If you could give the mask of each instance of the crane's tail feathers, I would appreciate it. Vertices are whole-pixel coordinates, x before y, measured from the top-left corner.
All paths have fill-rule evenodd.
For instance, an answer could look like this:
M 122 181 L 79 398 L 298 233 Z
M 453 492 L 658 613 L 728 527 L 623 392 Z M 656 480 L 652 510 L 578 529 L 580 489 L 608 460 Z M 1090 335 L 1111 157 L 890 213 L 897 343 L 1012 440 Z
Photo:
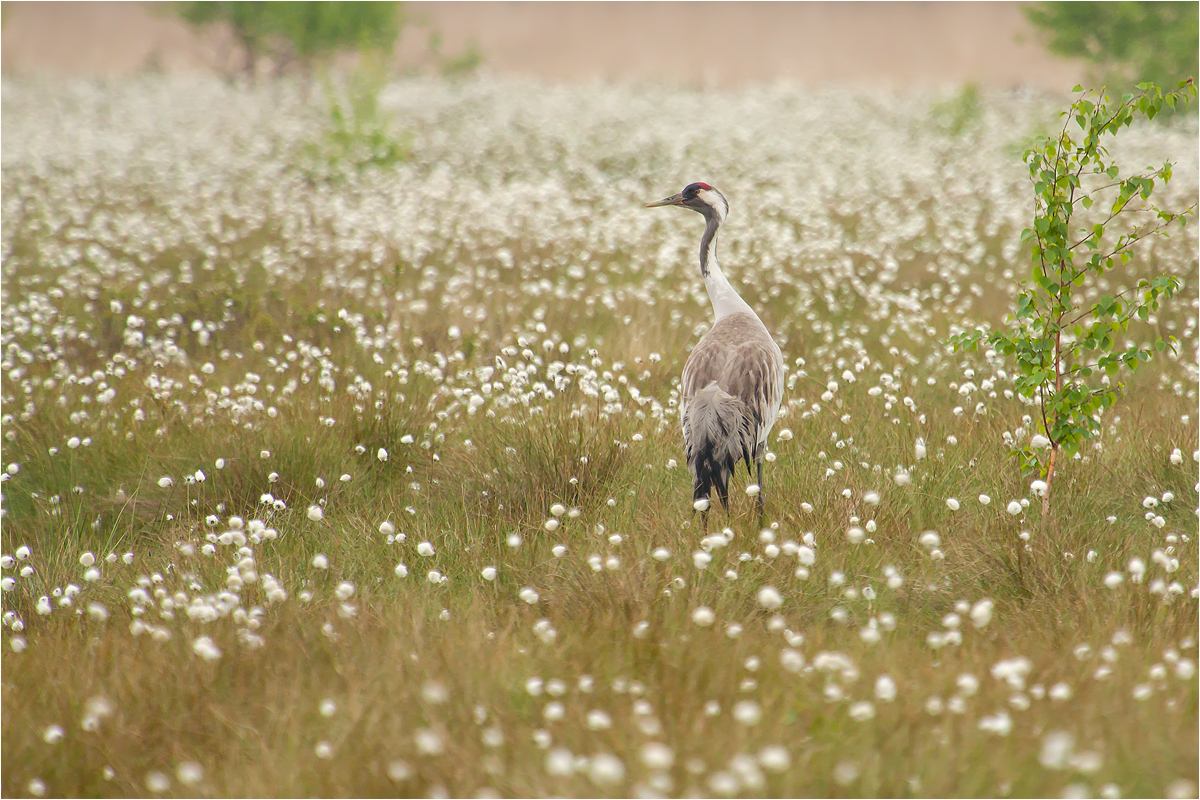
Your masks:
M 714 488 L 724 507 L 728 508 L 728 484 L 739 460 L 746 459 L 748 464 L 756 450 L 753 419 L 748 406 L 741 399 L 722 391 L 715 381 L 695 394 L 689 405 L 686 423 L 688 447 L 687 458 L 694 482 L 694 499 L 708 498 Z

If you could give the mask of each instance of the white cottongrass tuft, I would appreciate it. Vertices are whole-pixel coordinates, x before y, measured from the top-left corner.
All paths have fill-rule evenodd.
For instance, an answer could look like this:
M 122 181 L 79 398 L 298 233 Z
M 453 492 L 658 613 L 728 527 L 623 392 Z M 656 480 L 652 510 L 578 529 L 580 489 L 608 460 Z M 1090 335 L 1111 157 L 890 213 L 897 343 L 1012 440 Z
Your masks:
M 702 627 L 707 627 L 712 625 L 715 620 L 715 615 L 713 611 L 706 606 L 700 606 L 693 611 L 692 615 L 692 619 L 695 624 Z
M 708 498 L 700 498 L 694 501 L 693 506 L 695 510 L 703 512 L 708 510 L 710 506 L 710 502 Z
M 758 761 L 762 768 L 772 772 L 780 773 L 788 769 L 790 765 L 790 755 L 787 749 L 780 745 L 768 745 L 760 750 L 758 754 Z
M 866 721 L 872 719 L 875 715 L 875 707 L 868 701 L 859 701 L 852 704 L 849 708 L 848 712 L 851 718 L 856 721 Z
M 951 497 L 946 500 L 946 505 L 950 510 L 955 511 L 959 510 L 960 506 L 959 501 L 955 498 Z
M 1066 768 L 1074 748 L 1074 737 L 1069 733 L 1062 731 L 1052 731 L 1044 735 L 1038 761 L 1046 769 L 1061 770 Z
M 762 714 L 761 706 L 755 700 L 743 700 L 736 703 L 733 708 L 733 716 L 740 723 L 747 726 L 755 725 L 761 720 Z
M 1006 510 L 1010 515 L 1018 515 L 1023 511 L 1023 507 L 1020 501 L 1014 500 L 1008 503 Z
M 209 636 L 201 636 L 194 641 L 192 647 L 194 652 L 203 659 L 210 661 L 218 660 L 222 655 L 220 650 Z
M 182 784 L 186 786 L 193 786 L 199 783 L 204 778 L 204 769 L 198 762 L 192 761 L 186 761 L 179 764 L 176 768 L 176 779 Z
M 1001 710 L 993 714 L 981 718 L 978 724 L 978 728 L 983 731 L 993 733 L 1000 736 L 1006 736 L 1011 732 L 1013 725 L 1010 715 L 1005 711 Z
M 588 775 L 592 782 L 598 785 L 609 786 L 622 782 L 625 777 L 625 767 L 622 761 L 614 755 L 601 753 L 590 758 L 588 765 Z
M 320 506 L 315 504 L 308 507 L 307 514 L 308 519 L 314 522 L 322 521 L 324 516 L 323 511 Z
M 970 610 L 969 615 L 973 624 L 977 628 L 984 628 L 991 620 L 995 602 L 988 598 L 985 598 L 973 604 Z
M 758 603 L 764 608 L 768 610 L 774 610 L 779 608 L 783 603 L 783 596 L 773 587 L 768 585 L 763 587 L 758 593 Z
M 859 766 L 856 761 L 848 760 L 844 760 L 835 765 L 833 776 L 836 783 L 841 786 L 848 786 L 853 783 L 858 779 L 860 772 Z
M 146 775 L 145 782 L 146 788 L 152 793 L 159 794 L 169 791 L 171 782 L 170 779 L 165 773 L 158 771 L 152 771 Z
M 419 728 L 414 733 L 414 739 L 418 752 L 423 755 L 439 755 L 444 751 L 445 745 L 445 740 L 443 735 L 437 731 L 429 728 Z
M 1032 667 L 1032 663 L 1026 657 L 1016 657 L 1000 661 L 992 666 L 991 671 L 993 678 L 1006 681 L 1014 690 L 1020 690 L 1024 688 L 1024 678 Z
M 803 655 L 798 651 L 790 648 L 786 648 L 781 651 L 780 658 L 781 666 L 789 672 L 798 673 L 803 669 L 805 662 Z
M 449 698 L 449 692 L 445 685 L 436 681 L 427 681 L 422 687 L 421 694 L 424 701 L 432 705 L 439 705 L 445 703 Z
M 602 710 L 598 709 L 593 709 L 587 713 L 587 724 L 588 728 L 594 731 L 599 730 L 606 730 L 612 727 L 612 721 L 610 716 Z
M 575 769 L 575 755 L 569 750 L 562 747 L 556 747 L 547 752 L 545 760 L 545 769 L 548 775 L 559 777 L 566 777 L 572 775 Z
M 658 742 L 648 742 L 642 746 L 640 753 L 643 764 L 651 770 L 663 770 L 670 769 L 674 762 L 674 752 L 668 745 Z

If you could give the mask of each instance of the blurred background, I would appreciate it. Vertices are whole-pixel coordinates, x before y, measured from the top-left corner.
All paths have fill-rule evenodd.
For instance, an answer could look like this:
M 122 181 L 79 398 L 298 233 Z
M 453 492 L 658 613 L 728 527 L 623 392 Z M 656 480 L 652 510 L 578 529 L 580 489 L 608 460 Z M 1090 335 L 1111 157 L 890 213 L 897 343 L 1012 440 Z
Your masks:
M 591 3 L 464 2 L 460 3 L 76 3 L 4 2 L 1 62 L 4 74 L 113 77 L 146 72 L 210 71 L 232 80 L 267 77 L 357 63 L 355 53 L 378 52 L 389 74 L 442 74 L 453 77 L 478 70 L 558 81 L 660 81 L 727 88 L 751 82 L 787 81 L 806 86 L 836 84 L 890 88 L 973 84 L 998 88 L 1024 87 L 1064 92 L 1077 82 L 1151 79 L 1163 85 L 1197 72 L 1197 3 L 824 3 Z

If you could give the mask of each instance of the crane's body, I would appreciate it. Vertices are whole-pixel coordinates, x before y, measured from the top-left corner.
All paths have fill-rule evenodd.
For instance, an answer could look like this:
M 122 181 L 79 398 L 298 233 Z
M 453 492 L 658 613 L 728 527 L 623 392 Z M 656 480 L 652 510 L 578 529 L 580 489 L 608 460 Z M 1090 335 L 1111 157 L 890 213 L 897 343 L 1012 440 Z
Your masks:
M 725 197 L 706 183 L 692 183 L 677 195 L 652 203 L 648 207 L 675 205 L 690 208 L 703 215 L 707 223 L 700 247 L 700 268 L 714 311 L 715 323 L 692 351 L 684 367 L 681 388 L 681 418 L 687 459 L 694 483 L 694 499 L 703 513 L 714 488 L 723 505 L 728 508 L 728 483 L 739 461 L 744 460 L 750 474 L 752 461 L 757 471 L 760 522 L 765 508 L 762 481 L 762 466 L 768 435 L 777 418 L 783 395 L 785 366 L 782 353 L 763 323 L 727 280 L 716 259 L 716 233 L 729 212 Z

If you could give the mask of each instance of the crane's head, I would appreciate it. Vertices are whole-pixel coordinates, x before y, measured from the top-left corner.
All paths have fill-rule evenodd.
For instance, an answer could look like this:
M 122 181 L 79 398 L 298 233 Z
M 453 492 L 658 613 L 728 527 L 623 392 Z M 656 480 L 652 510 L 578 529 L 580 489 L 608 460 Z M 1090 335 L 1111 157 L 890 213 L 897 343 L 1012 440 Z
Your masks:
M 728 213 L 728 203 L 720 192 L 708 184 L 701 182 L 688 184 L 680 193 L 655 202 L 647 203 L 645 207 L 679 206 L 691 209 L 700 213 L 707 219 L 715 219 L 719 223 L 724 221 Z

